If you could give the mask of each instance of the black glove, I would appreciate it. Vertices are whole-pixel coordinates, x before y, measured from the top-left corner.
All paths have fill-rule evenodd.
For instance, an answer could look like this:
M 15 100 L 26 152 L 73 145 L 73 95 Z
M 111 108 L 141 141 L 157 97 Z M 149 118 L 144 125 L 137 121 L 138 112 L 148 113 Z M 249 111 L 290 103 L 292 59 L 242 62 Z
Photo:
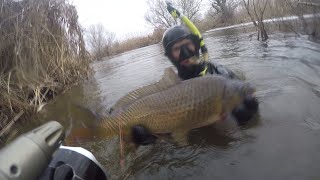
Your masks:
M 157 138 L 155 135 L 151 134 L 151 132 L 146 128 L 142 125 L 136 125 L 132 127 L 132 132 L 133 142 L 137 145 L 147 145 L 152 144 L 156 142 Z
M 248 121 L 252 119 L 252 118 L 258 111 L 259 107 L 259 103 L 256 97 L 251 96 L 247 96 L 244 100 L 242 104 L 234 109 L 232 112 L 233 115 L 236 119 L 239 125 L 245 125 Z

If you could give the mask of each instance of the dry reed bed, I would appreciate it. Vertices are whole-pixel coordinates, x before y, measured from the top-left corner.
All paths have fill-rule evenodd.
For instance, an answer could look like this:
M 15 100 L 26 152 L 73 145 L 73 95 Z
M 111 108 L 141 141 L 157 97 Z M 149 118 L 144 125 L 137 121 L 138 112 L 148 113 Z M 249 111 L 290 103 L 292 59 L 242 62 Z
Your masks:
M 78 22 L 78 16 L 75 7 L 63 0 L 24 0 L 19 2 L 15 2 L 7 0 L 0 0 L 0 130 L 5 128 L 12 121 L 16 120 L 22 115 L 23 119 L 28 118 L 43 106 L 47 101 L 51 99 L 56 95 L 80 80 L 86 78 L 90 74 L 91 70 L 89 66 L 89 55 L 85 48 L 85 45 L 82 34 L 82 30 Z
M 165 29 L 158 28 L 160 29 L 154 29 L 153 33 L 146 35 L 133 34 L 132 36 L 121 42 L 114 43 L 111 47 L 111 52 L 110 56 L 115 55 L 125 52 L 135 49 L 140 48 L 158 43 L 161 41 L 163 33 L 164 33 Z

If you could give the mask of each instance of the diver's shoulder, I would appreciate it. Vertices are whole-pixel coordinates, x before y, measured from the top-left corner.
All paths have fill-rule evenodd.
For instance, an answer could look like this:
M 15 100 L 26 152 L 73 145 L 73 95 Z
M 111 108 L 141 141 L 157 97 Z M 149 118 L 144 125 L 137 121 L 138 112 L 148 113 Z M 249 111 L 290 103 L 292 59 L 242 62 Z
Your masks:
M 240 78 L 236 76 L 236 75 L 233 71 L 228 68 L 224 66 L 219 64 L 216 64 L 209 62 L 207 64 L 208 69 L 207 74 L 208 75 L 218 75 L 223 76 L 227 78 L 236 80 L 240 80 Z
M 207 74 L 213 75 L 211 74 L 217 74 L 216 69 L 214 64 L 210 62 L 207 62 L 207 66 L 208 70 L 207 68 Z

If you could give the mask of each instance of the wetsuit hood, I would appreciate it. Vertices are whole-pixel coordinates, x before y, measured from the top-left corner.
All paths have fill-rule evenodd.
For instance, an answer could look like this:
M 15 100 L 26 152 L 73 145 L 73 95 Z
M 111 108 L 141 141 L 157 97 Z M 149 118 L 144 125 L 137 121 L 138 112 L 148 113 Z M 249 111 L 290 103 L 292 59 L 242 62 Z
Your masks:
M 166 30 L 164 34 L 162 39 L 162 43 L 165 53 L 165 54 L 168 58 L 172 60 L 171 49 L 174 44 L 179 41 L 185 38 L 187 38 L 191 40 L 195 46 L 196 48 L 195 54 L 199 56 L 200 42 L 199 38 L 195 35 L 190 32 L 189 29 L 182 25 L 178 25 L 176 26 L 170 27 L 170 28 Z
M 165 52 L 165 54 L 176 68 L 177 68 L 178 72 L 180 78 L 185 79 L 189 79 L 194 77 L 198 77 L 200 72 L 202 72 L 205 67 L 204 63 L 197 64 L 193 64 L 187 67 L 180 64 L 183 60 L 190 58 L 194 56 L 195 58 L 199 58 L 200 42 L 199 38 L 195 35 L 190 32 L 189 29 L 182 25 L 178 25 L 170 28 L 164 33 L 162 40 L 163 47 Z M 180 48 L 180 54 L 179 59 L 174 59 L 171 52 L 172 48 L 173 45 L 177 42 L 184 39 L 190 39 L 195 46 L 195 51 L 191 51 L 187 46 L 183 45 Z

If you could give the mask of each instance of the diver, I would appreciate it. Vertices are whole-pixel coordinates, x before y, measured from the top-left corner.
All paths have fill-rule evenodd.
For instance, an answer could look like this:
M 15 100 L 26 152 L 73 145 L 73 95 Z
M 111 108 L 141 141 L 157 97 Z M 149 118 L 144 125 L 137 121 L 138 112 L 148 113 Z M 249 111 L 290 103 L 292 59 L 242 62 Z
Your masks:
M 163 40 L 163 45 L 165 54 L 173 65 L 175 66 L 178 72 L 178 76 L 182 79 L 185 80 L 202 76 L 215 74 L 224 76 L 224 77 L 232 79 L 239 79 L 232 71 L 226 68 L 221 65 L 216 65 L 208 61 L 202 59 L 199 52 L 201 48 L 200 45 L 201 40 L 197 36 L 190 32 L 188 28 L 187 28 L 182 25 L 178 25 L 170 28 L 164 33 Z M 256 113 L 258 109 L 258 100 L 254 97 L 247 97 L 244 101 L 242 105 L 235 109 L 232 112 L 238 123 L 238 124 L 242 125 L 249 121 Z M 205 50 L 203 53 L 207 53 Z
M 233 79 L 238 79 L 234 73 L 230 70 L 226 68 L 221 65 L 217 65 L 209 62 L 208 51 L 205 44 L 201 34 L 197 28 L 189 19 L 174 8 L 170 2 L 166 2 L 167 4 L 167 9 L 169 12 L 175 19 L 179 17 L 183 24 L 184 25 L 178 25 L 171 27 L 165 31 L 162 40 L 163 47 L 165 52 L 165 54 L 174 66 L 177 68 L 179 77 L 184 80 L 197 77 L 203 76 L 207 74 L 217 74 Z M 201 57 L 199 51 L 201 51 Z
M 217 65 L 209 62 L 208 52 L 201 34 L 195 25 L 185 16 L 181 14 L 173 7 L 171 3 L 167 2 L 167 9 L 174 18 L 180 18 L 183 24 L 174 26 L 166 30 L 162 39 L 162 43 L 165 54 L 178 71 L 178 76 L 183 80 L 209 75 L 221 75 L 227 78 L 240 80 L 232 71 L 221 65 Z M 257 100 L 254 96 L 248 96 L 239 107 L 235 108 L 232 113 L 239 125 L 244 125 L 257 113 L 259 104 Z M 141 125 L 135 125 L 132 130 L 133 142 L 138 145 L 146 145 L 154 143 L 156 141 L 157 137 L 151 134 L 151 132 L 146 128 Z
M 231 71 L 221 65 L 216 65 L 204 59 L 204 55 L 200 56 L 199 50 L 201 50 L 203 54 L 208 53 L 205 46 L 200 47 L 200 43 L 202 40 L 196 35 L 190 32 L 188 28 L 182 25 L 178 25 L 168 29 L 164 34 L 162 41 L 165 54 L 178 71 L 178 76 L 183 80 L 199 77 L 209 74 L 217 74 L 233 79 L 237 79 L 236 75 Z
M 166 30 L 163 36 L 162 42 L 165 54 L 173 65 L 175 66 L 178 72 L 178 76 L 183 80 L 214 74 L 221 75 L 227 78 L 234 79 L 240 79 L 230 70 L 221 65 L 217 65 L 209 62 L 208 57 L 208 50 L 205 45 L 204 41 L 201 34 L 194 24 L 185 16 L 181 14 L 173 7 L 171 3 L 167 2 L 167 8 L 169 12 L 174 18 L 178 18 L 182 21 L 183 25 L 177 25 L 170 28 Z M 242 104 L 237 108 L 233 110 L 232 114 L 236 119 L 239 125 L 245 124 L 257 113 L 258 109 L 258 102 L 256 98 L 252 96 L 246 98 Z M 199 54 L 201 50 L 202 55 Z

